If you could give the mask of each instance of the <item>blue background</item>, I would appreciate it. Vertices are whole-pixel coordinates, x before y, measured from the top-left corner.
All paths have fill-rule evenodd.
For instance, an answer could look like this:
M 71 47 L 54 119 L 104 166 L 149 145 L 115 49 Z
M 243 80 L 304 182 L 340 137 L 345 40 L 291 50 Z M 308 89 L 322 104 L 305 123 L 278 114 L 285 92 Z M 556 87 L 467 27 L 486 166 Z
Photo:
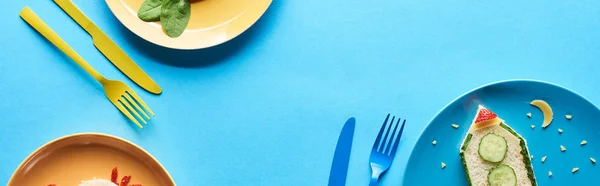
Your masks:
M 263 18 L 243 35 L 221 46 L 195 51 L 177 51 L 156 46 L 137 37 L 120 24 L 102 0 L 74 0 L 77 5 L 133 58 L 165 90 L 161 96 L 155 96 L 143 91 L 128 80 L 93 47 L 90 37 L 55 4 L 47 0 L 4 1 L 0 14 L 0 144 L 3 151 L 0 155 L 0 183 L 5 183 L 22 160 L 39 146 L 57 137 L 78 132 L 102 132 L 122 137 L 140 145 L 154 155 L 167 169 L 179 185 L 326 185 L 336 141 L 345 120 L 351 116 L 358 118 L 348 176 L 348 185 L 367 185 L 370 174 L 368 163 L 369 150 L 386 113 L 391 113 L 408 119 L 397 158 L 381 185 L 401 185 L 408 156 L 420 133 L 435 114 L 454 98 L 475 87 L 494 81 L 517 78 L 530 78 L 553 82 L 575 90 L 595 103 L 600 103 L 600 78 L 600 1 L 586 0 L 479 1 L 467 0 L 432 1 L 428 0 L 377 0 L 367 1 L 327 0 L 275 0 Z M 18 17 L 19 10 L 26 5 L 32 9 L 102 74 L 110 78 L 123 80 L 134 88 L 157 115 L 142 131 L 119 113 L 104 96 L 100 85 Z

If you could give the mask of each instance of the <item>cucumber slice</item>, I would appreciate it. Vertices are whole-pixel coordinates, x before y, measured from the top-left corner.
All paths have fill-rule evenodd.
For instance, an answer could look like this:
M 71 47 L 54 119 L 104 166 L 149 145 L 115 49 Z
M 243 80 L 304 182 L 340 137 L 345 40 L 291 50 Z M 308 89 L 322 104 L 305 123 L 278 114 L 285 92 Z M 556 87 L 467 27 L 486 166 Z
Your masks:
M 504 164 L 501 164 L 491 169 L 488 175 L 488 182 L 490 186 L 516 186 L 517 180 L 516 175 L 513 169 L 509 166 Z
M 492 163 L 497 163 L 502 161 L 505 157 L 508 148 L 507 143 L 504 137 L 500 135 L 492 133 L 489 133 L 482 138 L 479 144 L 478 152 L 481 157 L 485 160 Z

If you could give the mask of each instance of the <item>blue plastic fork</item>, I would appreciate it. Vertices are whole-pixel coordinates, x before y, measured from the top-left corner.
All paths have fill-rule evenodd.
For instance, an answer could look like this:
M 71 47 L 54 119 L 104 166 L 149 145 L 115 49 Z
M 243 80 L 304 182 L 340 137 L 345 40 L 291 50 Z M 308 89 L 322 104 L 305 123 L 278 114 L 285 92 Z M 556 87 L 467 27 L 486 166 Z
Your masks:
M 370 181 L 370 186 L 375 186 L 377 183 L 381 175 L 388 170 L 393 160 L 396 153 L 406 120 L 403 120 L 402 125 L 399 132 L 397 133 L 397 129 L 401 119 L 399 117 L 392 132 L 391 137 L 389 134 L 393 125 L 394 125 L 395 116 L 393 116 L 391 121 L 388 124 L 388 121 L 390 114 L 388 114 L 379 132 L 371 152 L 370 159 L 369 158 L 372 174 Z M 384 137 L 383 135 L 384 131 L 387 131 Z

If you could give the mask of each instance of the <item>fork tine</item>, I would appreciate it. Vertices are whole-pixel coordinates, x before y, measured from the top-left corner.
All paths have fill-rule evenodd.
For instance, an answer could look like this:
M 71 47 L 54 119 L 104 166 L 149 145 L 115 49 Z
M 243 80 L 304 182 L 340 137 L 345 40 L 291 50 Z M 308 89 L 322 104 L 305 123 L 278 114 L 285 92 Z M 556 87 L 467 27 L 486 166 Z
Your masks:
M 133 112 L 135 116 L 145 124 L 146 124 L 146 122 L 130 104 L 130 103 L 122 98 L 118 100 L 120 101 L 120 102 L 127 107 L 127 110 L 128 108 L 130 112 Z
M 390 121 L 389 126 L 387 122 L 385 125 L 388 125 L 388 128 L 384 138 L 383 139 L 383 143 L 382 141 L 381 146 L 378 151 L 384 151 L 384 148 L 389 135 L 389 133 L 395 119 L 395 116 L 393 116 L 391 122 Z M 391 142 L 391 139 L 390 140 Z
M 390 114 L 388 114 L 382 125 L 382 126 L 380 130 L 372 148 L 372 151 L 377 151 L 379 146 L 379 143 L 381 139 L 383 133 L 385 129 L 386 124 L 389 118 Z
M 146 114 L 146 112 L 139 107 L 138 103 L 133 100 L 129 95 L 130 94 L 124 94 L 124 96 L 127 100 L 128 101 L 137 109 L 137 111 L 141 112 L 145 117 L 148 120 L 152 119 Z M 144 120 L 141 118 L 140 118 L 140 119 Z
M 397 123 L 396 123 L 393 131 L 391 136 L 390 137 L 390 141 L 386 144 L 383 145 L 387 145 L 384 151 L 384 155 L 385 153 L 386 155 L 390 152 L 392 145 L 394 141 L 393 141 L 396 134 L 396 132 L 398 128 L 399 123 L 401 119 L 402 118 L 398 118 Z M 393 121 L 390 125 L 390 126 L 393 125 Z
M 154 116 L 154 113 L 152 111 L 143 101 L 135 92 L 131 91 L 127 91 L 127 93 L 129 93 L 135 100 L 136 101 L 141 104 L 144 108 L 145 109 L 152 115 L 150 116 Z
M 143 128 L 143 127 L 129 112 L 121 103 L 120 105 L 120 101 L 116 101 L 112 103 L 114 104 L 112 105 L 114 105 L 125 115 L 132 121 L 141 128 Z
M 391 152 L 391 155 L 389 156 L 395 156 L 397 149 L 399 145 L 399 142 L 401 138 L 405 124 L 406 120 L 403 120 L 403 122 L 397 137 L 394 143 L 393 148 Z

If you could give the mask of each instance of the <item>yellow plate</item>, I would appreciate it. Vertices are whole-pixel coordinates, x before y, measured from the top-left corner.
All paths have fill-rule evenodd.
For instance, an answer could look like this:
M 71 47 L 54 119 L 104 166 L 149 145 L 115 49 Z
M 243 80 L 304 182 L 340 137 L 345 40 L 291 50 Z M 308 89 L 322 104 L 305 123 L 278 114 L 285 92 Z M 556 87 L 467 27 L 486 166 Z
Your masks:
M 111 172 L 114 167 L 118 167 L 118 182 L 124 176 L 131 175 L 131 180 L 129 184 L 172 186 L 176 185 L 169 174 L 159 162 L 147 152 L 138 146 L 132 143 L 120 138 L 104 134 L 94 133 L 82 133 L 62 137 L 48 143 L 36 150 L 22 162 L 22 164 L 18 167 L 9 181 L 7 186 L 25 186 L 34 185 L 45 186 L 49 184 L 55 184 L 58 186 L 71 186 L 80 184 L 82 180 L 89 180 L 95 178 L 110 180 L 111 176 Z
M 144 22 L 137 17 L 137 11 L 144 0 L 106 0 L 106 2 L 113 13 L 121 23 L 134 33 L 147 41 L 166 47 L 176 49 L 199 49 L 214 46 L 225 42 L 239 35 L 255 23 L 263 15 L 273 0 L 191 0 L 191 15 L 189 23 L 184 33 L 179 38 L 171 38 L 164 33 L 159 22 Z

